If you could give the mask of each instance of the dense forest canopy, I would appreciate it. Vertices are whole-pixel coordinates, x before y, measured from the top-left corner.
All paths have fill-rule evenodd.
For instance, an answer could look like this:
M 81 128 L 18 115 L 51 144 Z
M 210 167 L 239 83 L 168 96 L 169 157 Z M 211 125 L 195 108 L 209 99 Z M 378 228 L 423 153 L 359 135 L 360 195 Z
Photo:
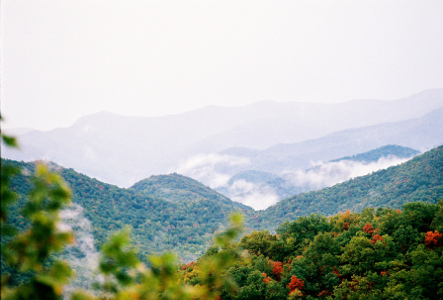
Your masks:
M 226 276 L 232 277 L 237 285 L 237 293 L 229 293 L 229 289 L 221 289 L 221 299 L 442 299 L 443 292 L 443 200 L 435 204 L 415 202 L 403 205 L 401 209 L 381 208 L 366 208 L 360 213 L 353 213 L 347 210 L 331 217 L 313 214 L 307 217 L 300 217 L 292 222 L 285 222 L 278 227 L 276 235 L 266 231 L 256 231 L 243 237 L 239 244 L 250 255 L 248 260 L 239 262 L 226 271 Z M 199 284 L 200 261 L 198 261 L 185 266 L 184 282 L 190 284 Z

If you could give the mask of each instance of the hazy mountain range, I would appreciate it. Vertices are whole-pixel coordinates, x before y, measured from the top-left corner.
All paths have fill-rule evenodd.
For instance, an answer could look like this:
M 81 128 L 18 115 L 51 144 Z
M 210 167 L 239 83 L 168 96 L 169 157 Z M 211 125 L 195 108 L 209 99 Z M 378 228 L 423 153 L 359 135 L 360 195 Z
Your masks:
M 22 133 L 19 137 L 21 151 L 2 149 L 2 157 L 27 161 L 45 159 L 76 170 L 109 183 L 127 187 L 142 179 L 155 174 L 163 174 L 176 171 L 207 183 L 211 182 L 211 170 L 216 168 L 223 177 L 220 182 L 225 183 L 234 175 L 242 171 L 253 170 L 278 174 L 291 170 L 311 168 L 313 162 L 326 161 L 367 151 L 389 144 L 404 146 L 422 151 L 443 144 L 443 89 L 434 89 L 421 92 L 412 96 L 392 101 L 370 100 L 356 100 L 335 104 L 315 104 L 309 103 L 264 101 L 241 107 L 221 107 L 211 106 L 183 114 L 160 117 L 128 117 L 104 112 L 83 117 L 70 127 L 46 131 L 31 131 Z M 195 166 L 204 174 L 203 178 L 192 174 Z

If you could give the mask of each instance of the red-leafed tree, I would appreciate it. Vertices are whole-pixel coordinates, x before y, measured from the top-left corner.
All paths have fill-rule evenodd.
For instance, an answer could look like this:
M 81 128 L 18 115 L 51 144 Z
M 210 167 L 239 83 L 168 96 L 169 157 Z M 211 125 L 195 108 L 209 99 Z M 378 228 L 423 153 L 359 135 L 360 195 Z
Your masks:
M 326 296 L 330 296 L 333 294 L 328 290 L 323 290 L 316 296 L 321 297 Z
M 290 289 L 290 293 L 291 292 L 297 289 L 300 290 L 302 290 L 304 287 L 304 281 L 298 278 L 294 275 L 291 278 L 291 282 L 289 283 L 287 287 Z
M 374 233 L 374 229 L 371 223 L 368 223 L 364 225 L 363 230 L 363 231 L 367 233 L 372 234 Z
M 272 270 L 273 273 L 276 277 L 278 281 L 280 280 L 282 271 L 283 271 L 283 267 L 282 262 L 275 261 L 269 260 L 269 263 L 272 265 L 273 271 Z
M 371 242 L 372 244 L 376 244 L 377 241 L 383 241 L 382 237 L 380 235 L 376 234 L 375 234 L 372 239 Z
M 441 242 L 440 240 L 443 236 L 443 234 L 438 232 L 439 231 L 431 232 L 433 231 L 429 231 L 426 233 L 425 240 L 425 245 L 429 248 L 431 248 L 437 246 L 441 246 Z
M 195 263 L 193 261 L 189 263 L 181 267 L 183 268 L 180 269 L 185 270 L 188 268 L 193 267 L 193 266 Z
M 263 278 L 264 276 L 263 282 L 268 283 L 272 280 L 271 279 L 269 276 L 268 277 L 266 273 L 262 273 Z

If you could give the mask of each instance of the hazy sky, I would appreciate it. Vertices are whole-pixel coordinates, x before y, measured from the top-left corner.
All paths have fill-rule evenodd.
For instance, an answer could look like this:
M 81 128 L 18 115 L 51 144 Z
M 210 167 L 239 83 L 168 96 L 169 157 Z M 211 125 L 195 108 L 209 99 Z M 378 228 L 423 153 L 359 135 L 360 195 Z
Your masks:
M 364 1 L 293 1 L 214 1 L 177 1 L 31 0 L 1 0 L 1 98 L 2 114 L 7 120 L 4 127 L 27 127 L 46 129 L 70 125 L 80 116 L 104 110 L 127 115 L 156 116 L 183 112 L 209 105 L 238 106 L 262 100 L 291 101 L 340 102 L 358 98 L 397 99 L 430 88 L 443 88 L 443 1 L 372 0 Z

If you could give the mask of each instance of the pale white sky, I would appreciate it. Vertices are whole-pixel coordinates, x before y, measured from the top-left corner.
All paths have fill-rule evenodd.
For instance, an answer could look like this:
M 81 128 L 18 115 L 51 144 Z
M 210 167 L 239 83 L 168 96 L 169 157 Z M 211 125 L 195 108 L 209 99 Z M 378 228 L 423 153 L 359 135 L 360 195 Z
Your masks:
M 179 113 L 209 105 L 234 106 L 243 105 L 267 99 L 279 101 L 341 102 L 357 98 L 396 99 L 430 88 L 443 88 L 443 1 L 372 0 L 336 1 L 295 0 L 287 1 L 227 1 L 147 1 L 123 0 L 115 1 L 93 0 L 1 0 L 1 107 L 6 127 L 25 127 L 48 129 L 70 125 L 81 116 L 104 110 L 125 115 L 155 116 Z

